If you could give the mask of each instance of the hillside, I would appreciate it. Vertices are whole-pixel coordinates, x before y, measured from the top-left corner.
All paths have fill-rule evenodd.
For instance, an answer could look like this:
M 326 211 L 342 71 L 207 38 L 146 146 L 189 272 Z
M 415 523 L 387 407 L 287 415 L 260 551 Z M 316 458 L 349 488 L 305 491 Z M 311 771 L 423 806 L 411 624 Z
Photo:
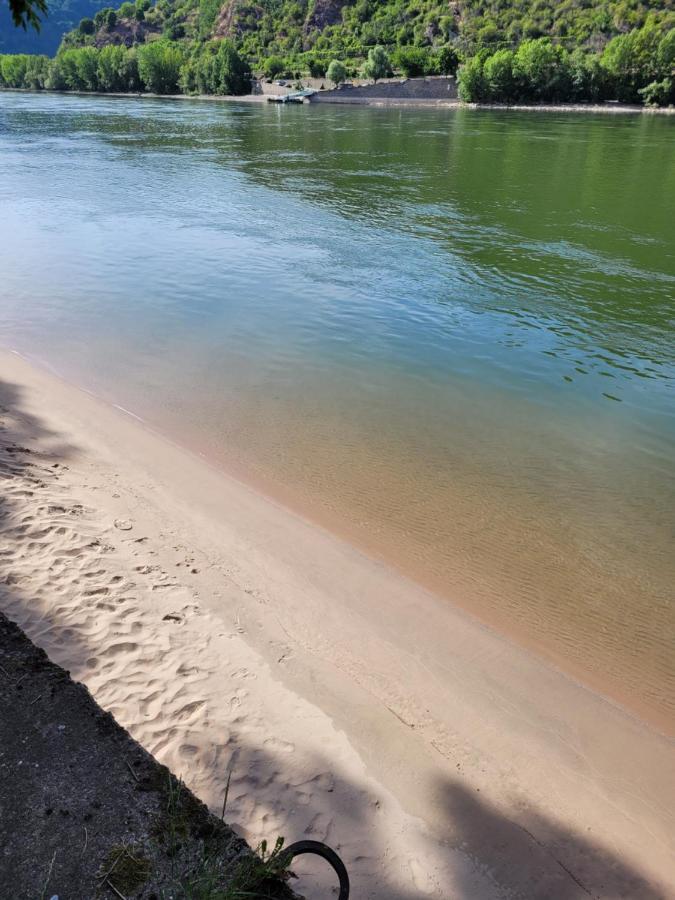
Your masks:
M 597 51 L 612 37 L 642 26 L 648 16 L 661 26 L 675 18 L 671 3 L 660 0 L 562 0 L 515 0 L 509 4 L 496 0 L 330 0 L 159 0 L 153 7 L 141 0 L 142 14 L 130 3 L 122 4 L 113 26 L 72 32 L 65 43 L 71 46 L 142 42 L 149 33 L 163 33 L 176 40 L 230 37 L 255 67 L 270 56 L 279 58 L 302 70 L 313 57 L 326 62 L 335 55 L 347 61 L 363 59 L 372 46 L 430 49 L 450 46 L 461 55 L 470 55 L 480 47 L 514 46 L 528 38 L 547 36 L 571 50 L 580 46 Z M 8 15 L 3 8 L 1 51 L 54 53 L 58 44 L 57 36 L 75 27 L 81 18 L 90 19 L 101 6 L 101 0 L 50 0 L 50 14 L 40 35 L 10 28 Z M 139 30 L 134 22 L 141 17 L 147 26 Z

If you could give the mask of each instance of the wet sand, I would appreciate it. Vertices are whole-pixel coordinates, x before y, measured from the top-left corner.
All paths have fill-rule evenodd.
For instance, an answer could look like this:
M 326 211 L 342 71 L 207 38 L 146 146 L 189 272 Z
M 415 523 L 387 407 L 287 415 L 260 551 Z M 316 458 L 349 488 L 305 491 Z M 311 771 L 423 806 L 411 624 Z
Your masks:
M 670 850 L 675 804 L 675 755 L 672 742 L 460 611 L 226 474 L 156 435 L 130 416 L 4 352 L 0 355 L 1 459 L 3 481 L 2 608 L 59 664 L 69 669 L 145 748 L 183 777 L 196 794 L 218 812 L 230 770 L 229 817 L 252 843 L 283 833 L 289 841 L 311 835 L 338 847 L 353 875 L 355 897 L 411 900 L 418 897 L 651 898 L 674 896 L 675 871 Z

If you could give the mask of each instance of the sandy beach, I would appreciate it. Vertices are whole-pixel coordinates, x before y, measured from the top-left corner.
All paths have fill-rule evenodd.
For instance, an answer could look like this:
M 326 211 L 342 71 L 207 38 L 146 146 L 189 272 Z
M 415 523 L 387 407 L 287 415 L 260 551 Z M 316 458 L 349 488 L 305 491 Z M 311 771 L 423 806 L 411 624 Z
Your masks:
M 215 811 L 220 812 L 229 772 L 228 820 L 253 844 L 282 833 L 289 841 L 311 836 L 338 848 L 351 873 L 354 898 L 620 898 L 675 898 L 675 868 L 670 841 L 675 830 L 675 755 L 673 743 L 600 697 L 379 563 L 146 428 L 142 423 L 8 351 L 0 354 L 0 473 L 3 482 L 0 600 L 4 612 L 90 691 L 148 751 L 174 771 Z M 295 888 L 316 899 L 331 896 L 329 873 L 315 871 Z

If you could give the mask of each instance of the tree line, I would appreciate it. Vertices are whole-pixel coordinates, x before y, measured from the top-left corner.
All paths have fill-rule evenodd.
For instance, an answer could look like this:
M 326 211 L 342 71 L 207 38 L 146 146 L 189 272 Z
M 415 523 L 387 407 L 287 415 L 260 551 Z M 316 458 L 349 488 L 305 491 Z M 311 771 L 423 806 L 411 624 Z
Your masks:
M 203 45 L 188 46 L 167 40 L 160 40 L 128 48 L 124 45 L 110 44 L 98 49 L 92 46 L 62 49 L 54 58 L 25 54 L 0 54 L 0 86 L 36 90 L 103 92 L 148 92 L 162 94 L 192 93 L 238 95 L 249 93 L 251 88 L 251 74 L 248 65 L 241 57 L 232 43 L 227 40 L 211 41 Z
M 665 106 L 675 103 L 675 28 L 664 32 L 652 21 L 642 27 L 615 37 L 607 43 L 601 52 L 592 52 L 579 48 L 570 52 L 546 38 L 523 41 L 516 49 L 482 50 L 463 64 L 458 70 L 459 98 L 469 102 L 524 103 L 561 102 L 603 102 L 609 100 L 632 104 L 637 103 L 653 106 Z

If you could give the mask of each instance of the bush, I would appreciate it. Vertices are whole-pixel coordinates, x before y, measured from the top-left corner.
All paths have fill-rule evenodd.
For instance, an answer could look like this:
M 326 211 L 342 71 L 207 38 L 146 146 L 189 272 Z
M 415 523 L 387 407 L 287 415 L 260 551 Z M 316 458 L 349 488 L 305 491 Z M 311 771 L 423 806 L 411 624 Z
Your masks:
M 182 65 L 184 61 L 183 52 L 179 46 L 170 42 L 161 40 L 138 47 L 138 69 L 140 80 L 148 91 L 160 94 L 170 94 L 178 91 Z
M 507 103 L 516 100 L 518 96 L 518 80 L 514 70 L 515 66 L 515 56 L 512 50 L 504 49 L 497 51 L 486 59 L 483 68 L 483 76 L 486 93 L 490 100 Z
M 520 88 L 525 99 L 532 99 L 540 101 L 553 101 L 568 98 L 570 94 L 571 84 L 567 53 L 559 46 L 552 44 L 548 37 L 525 41 L 519 46 L 514 59 L 514 75 L 520 82 Z
M 391 76 L 392 70 L 390 59 L 384 47 L 377 45 L 369 51 L 364 68 L 364 73 L 367 78 L 372 78 L 376 83 L 378 79 Z
M 284 60 L 277 56 L 269 56 L 265 62 L 263 67 L 265 75 L 269 78 L 276 78 L 285 72 L 286 66 Z
M 231 41 L 227 40 L 211 41 L 199 51 L 182 67 L 180 80 L 182 88 L 188 93 L 196 91 L 203 94 L 241 95 L 249 93 L 251 85 L 251 73 L 248 64 L 243 61 Z
M 95 27 L 99 29 L 105 28 L 103 29 L 110 30 L 115 26 L 117 21 L 117 13 L 113 8 L 108 7 L 100 10 L 95 14 L 94 19 Z
M 98 52 L 92 47 L 84 47 L 74 51 L 76 53 L 75 62 L 75 67 L 79 84 L 79 89 L 86 91 L 96 91 L 99 89 L 98 70 Z
M 666 106 L 675 102 L 675 81 L 670 77 L 658 82 L 652 82 L 638 91 L 645 106 L 653 107 Z
M 601 63 L 610 76 L 616 99 L 624 102 L 635 103 L 641 99 L 640 90 L 657 79 L 662 73 L 660 69 L 661 46 L 664 41 L 658 28 L 651 23 L 641 28 L 616 37 L 607 44 L 601 56 Z M 664 57 L 668 55 L 668 43 L 666 43 Z
M 78 28 L 79 32 L 84 35 L 90 35 L 94 34 L 96 27 L 93 19 L 85 17 L 81 19 Z
M 135 5 L 130 2 L 124 2 L 119 9 L 119 16 L 126 19 L 130 19 L 134 18 L 136 11 Z
M 347 75 L 345 66 L 338 60 L 333 60 L 328 67 L 326 74 L 326 77 L 336 86 L 345 81 Z
M 465 102 L 484 102 L 489 99 L 483 68 L 483 58 L 480 54 L 471 58 L 458 69 L 458 92 L 459 98 Z
M 3 85 L 14 88 L 25 87 L 24 81 L 29 57 L 27 54 L 9 54 L 0 57 L 0 77 Z
M 437 54 L 437 66 L 439 74 L 446 75 L 455 75 L 460 63 L 460 58 L 458 53 L 455 48 L 449 45 L 442 46 Z
M 322 78 L 326 76 L 327 68 L 327 64 L 325 60 L 315 57 L 309 59 L 308 66 L 309 73 L 312 78 Z
M 108 92 L 121 92 L 138 91 L 140 87 L 135 49 L 131 50 L 122 45 L 107 45 L 98 52 L 98 73 L 99 89 Z
M 394 53 L 392 59 L 394 66 L 399 69 L 408 77 L 414 77 L 429 74 L 429 70 L 433 67 L 431 55 L 428 50 L 420 47 L 400 47 Z

